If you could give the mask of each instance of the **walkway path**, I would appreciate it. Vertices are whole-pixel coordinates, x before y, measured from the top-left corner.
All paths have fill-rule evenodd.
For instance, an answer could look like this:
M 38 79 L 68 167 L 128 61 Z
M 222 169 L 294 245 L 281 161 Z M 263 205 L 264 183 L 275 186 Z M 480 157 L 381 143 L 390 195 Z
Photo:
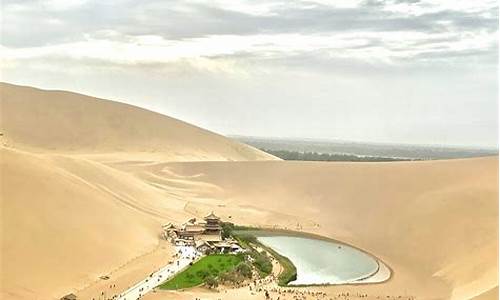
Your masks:
M 152 290 L 157 286 L 173 276 L 178 272 L 185 268 L 192 262 L 200 258 L 201 254 L 193 247 L 189 246 L 176 246 L 177 258 L 171 263 L 150 275 L 146 278 L 112 299 L 123 300 L 135 300 L 139 299 L 144 295 Z

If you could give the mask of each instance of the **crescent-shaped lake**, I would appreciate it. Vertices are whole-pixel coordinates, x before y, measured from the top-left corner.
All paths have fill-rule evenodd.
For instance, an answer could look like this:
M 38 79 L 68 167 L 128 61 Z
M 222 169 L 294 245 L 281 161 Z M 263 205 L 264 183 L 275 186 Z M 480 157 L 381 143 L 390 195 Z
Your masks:
M 297 270 L 297 279 L 288 285 L 338 284 L 345 283 L 352 283 L 370 277 L 378 271 L 379 267 L 379 263 L 375 258 L 360 250 L 341 243 L 304 237 L 272 235 L 270 236 L 257 236 L 257 239 L 263 244 L 271 248 L 279 254 L 287 257 L 295 266 Z

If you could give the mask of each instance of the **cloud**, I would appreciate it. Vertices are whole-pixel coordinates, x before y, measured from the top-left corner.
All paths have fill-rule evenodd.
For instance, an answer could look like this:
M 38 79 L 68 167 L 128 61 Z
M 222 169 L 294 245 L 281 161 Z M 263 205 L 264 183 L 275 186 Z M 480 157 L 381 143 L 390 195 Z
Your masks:
M 334 138 L 404 142 L 477 144 L 496 144 L 497 120 L 498 3 L 488 0 L 333 0 L 226 0 L 202 1 L 118 0 L 114 1 L 80 0 L 4 0 L 2 4 L 0 54 L 3 80 L 42 87 L 72 90 L 112 99 L 138 99 L 131 102 L 225 133 L 285 136 L 295 135 Z M 255 115 L 259 115 L 259 124 L 255 124 Z
M 6 60 L 47 55 L 107 59 L 111 62 L 125 64 L 136 63 L 163 62 L 179 59 L 236 55 L 240 53 L 252 53 L 265 59 L 275 55 L 288 57 L 309 52 L 327 51 L 331 57 L 372 60 L 372 62 L 387 62 L 401 58 L 429 59 L 455 56 L 459 52 L 477 53 L 482 56 L 486 49 L 497 48 L 498 14 L 496 3 L 488 1 L 457 2 L 453 8 L 445 1 L 435 2 L 406 0 L 368 0 L 360 2 L 350 1 L 348 5 L 335 6 L 318 1 L 213 1 L 210 5 L 203 1 L 188 2 L 147 0 L 139 2 L 127 0 L 109 2 L 76 0 L 70 1 L 9 1 L 4 2 L 2 20 L 3 27 L 1 45 Z
M 53 5 L 36 4 L 45 2 L 26 2 L 22 4 L 4 3 L 4 28 L 2 44 L 9 47 L 37 46 L 71 40 L 83 39 L 83 33 L 90 34 L 103 30 L 113 30 L 125 35 L 157 35 L 167 39 L 177 39 L 196 38 L 217 35 L 246 35 L 296 33 L 311 34 L 327 34 L 337 32 L 374 31 L 416 31 L 423 32 L 471 30 L 483 29 L 496 30 L 498 15 L 495 11 L 496 6 L 491 7 L 485 6 L 481 12 L 490 11 L 490 15 L 482 15 L 475 11 L 433 8 L 428 12 L 413 17 L 409 12 L 382 9 L 396 5 L 401 2 L 376 1 L 377 5 L 373 5 L 374 1 L 366 1 L 354 7 L 339 7 L 313 2 L 301 1 L 279 2 L 257 2 L 251 5 L 238 1 L 209 5 L 205 2 L 159 1 L 148 0 L 139 2 L 133 1 L 99 2 L 93 1 L 83 2 L 79 1 L 77 5 L 65 5 L 66 9 L 57 8 Z M 428 4 L 419 6 L 420 3 L 406 2 L 416 7 L 426 8 Z
M 321 67 L 349 59 L 370 67 L 375 64 L 381 65 L 443 63 L 455 62 L 458 56 L 479 57 L 473 62 L 494 61 L 496 57 L 498 24 L 497 4 L 487 1 L 457 2 L 454 10 L 445 1 L 431 2 L 426 0 L 416 1 L 349 1 L 335 5 L 320 0 L 294 1 L 214 1 L 209 4 L 204 1 L 168 1 L 146 0 L 139 2 L 130 0 L 108 1 L 7 1 L 3 5 L 1 50 L 3 63 L 18 64 L 28 60 L 58 57 L 67 60 L 94 60 L 105 61 L 107 65 L 123 66 L 171 63 L 175 61 L 192 60 L 191 65 L 220 71 L 244 73 L 249 60 L 254 65 L 289 59 L 292 65 L 298 57 L 307 58 Z M 322 67 L 313 70 L 326 70 Z

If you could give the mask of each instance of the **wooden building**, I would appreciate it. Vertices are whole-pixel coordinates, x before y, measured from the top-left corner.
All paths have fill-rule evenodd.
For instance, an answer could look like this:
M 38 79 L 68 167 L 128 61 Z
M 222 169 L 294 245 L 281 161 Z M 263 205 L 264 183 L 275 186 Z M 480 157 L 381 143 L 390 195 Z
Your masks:
M 222 241 L 222 230 L 221 221 L 219 217 L 212 212 L 203 219 L 203 221 L 198 221 L 194 218 L 185 223 L 179 228 L 173 229 L 173 230 L 169 227 L 165 226 L 164 229 L 170 230 L 175 234 L 175 238 L 184 242 L 194 241 L 201 240 L 213 243 Z

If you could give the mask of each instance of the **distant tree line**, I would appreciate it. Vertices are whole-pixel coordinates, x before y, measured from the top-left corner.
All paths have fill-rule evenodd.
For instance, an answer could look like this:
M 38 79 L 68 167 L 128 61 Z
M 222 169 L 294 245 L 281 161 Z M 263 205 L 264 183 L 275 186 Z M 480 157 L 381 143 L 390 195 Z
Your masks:
M 273 150 L 269 149 L 261 148 L 261 150 L 280 158 L 286 160 L 309 161 L 339 161 L 362 162 L 379 162 L 402 161 L 408 161 L 417 160 L 419 159 L 401 158 L 388 157 L 374 156 L 361 156 L 350 154 L 335 154 L 312 152 L 306 152 L 283 150 Z

